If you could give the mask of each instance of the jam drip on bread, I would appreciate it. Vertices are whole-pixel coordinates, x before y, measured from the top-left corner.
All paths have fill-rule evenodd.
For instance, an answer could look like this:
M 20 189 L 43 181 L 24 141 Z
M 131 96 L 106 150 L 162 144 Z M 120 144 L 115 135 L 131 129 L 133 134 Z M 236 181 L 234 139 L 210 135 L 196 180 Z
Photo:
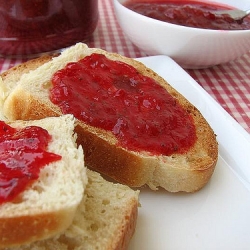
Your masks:
M 47 151 L 47 147 L 51 139 L 48 131 L 40 127 L 34 126 L 29 126 L 25 128 L 19 129 L 14 128 L 2 121 L 0 121 L 0 191 L 0 204 L 13 200 L 29 186 L 32 182 L 38 179 L 41 168 L 50 163 L 61 159 L 61 156 Z

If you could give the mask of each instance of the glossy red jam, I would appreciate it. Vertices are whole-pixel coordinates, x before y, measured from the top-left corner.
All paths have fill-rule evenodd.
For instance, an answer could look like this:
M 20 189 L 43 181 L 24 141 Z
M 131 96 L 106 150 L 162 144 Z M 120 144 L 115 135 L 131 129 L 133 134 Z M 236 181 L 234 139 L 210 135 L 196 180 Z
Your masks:
M 123 4 L 128 8 L 142 15 L 162 21 L 168 22 L 174 24 L 191 27 L 207 29 L 220 30 L 243 30 L 250 29 L 250 18 L 246 18 L 241 22 L 233 20 L 230 16 L 226 15 L 220 16 L 215 16 L 211 11 L 227 9 L 232 9 L 231 7 L 214 3 L 210 3 L 205 1 L 185 0 L 132 0 L 128 0 Z
M 61 159 L 61 156 L 46 151 L 49 142 L 51 138 L 47 131 L 39 127 L 34 126 L 30 126 L 23 129 L 16 129 L 11 127 L 4 122 L 0 120 L 0 204 L 5 202 L 14 200 L 18 195 L 26 189 L 26 187 L 39 177 L 40 169 L 47 164 Z
M 68 46 L 80 41 L 86 41 L 86 43 L 97 26 L 98 18 L 98 0 L 10 0 L 6 1 L 0 1 L 0 54 L 5 55 L 27 55 L 40 53 L 60 49 Z
M 63 69 L 59 71 L 54 75 L 52 80 L 53 86 L 50 97 L 52 102 L 60 107 L 63 113 L 70 113 L 79 119 L 90 125 L 110 131 L 115 135 L 119 142 L 118 143 L 125 148 L 135 151 L 146 151 L 155 154 L 169 155 L 173 153 L 183 153 L 193 145 L 196 139 L 195 129 L 192 118 L 178 103 L 173 97 L 151 78 L 142 75 L 133 67 L 121 62 L 107 59 L 104 55 L 97 54 L 93 54 L 75 63 L 70 63 Z

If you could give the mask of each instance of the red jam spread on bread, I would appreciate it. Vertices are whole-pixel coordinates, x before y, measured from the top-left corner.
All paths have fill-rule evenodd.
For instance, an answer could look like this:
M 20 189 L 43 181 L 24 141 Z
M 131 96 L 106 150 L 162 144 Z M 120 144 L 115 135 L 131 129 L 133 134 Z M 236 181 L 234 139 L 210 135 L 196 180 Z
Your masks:
M 35 126 L 31 126 L 21 129 L 14 128 L 8 125 L 4 122 L 0 120 L 0 193 L 0 204 L 13 200 L 22 192 L 26 189 L 26 187 L 39 178 L 40 169 L 50 163 L 61 159 L 61 156 L 46 151 L 48 143 L 51 139 L 51 137 L 45 129 Z
M 170 95 L 165 89 L 152 79 L 139 73 L 134 67 L 119 61 L 113 61 L 100 54 L 92 54 L 76 62 L 69 63 L 65 68 L 55 73 L 52 79 L 53 86 L 50 91 L 50 99 L 55 105 L 59 106 L 64 114 L 70 113 L 80 120 L 92 126 L 112 132 L 116 137 L 120 146 L 133 151 L 145 151 L 160 155 L 170 155 L 174 153 L 184 153 L 193 145 L 196 139 L 195 127 L 191 115 L 180 106 L 177 100 Z
M 0 39 L 1 43 L 0 50 L 0 54 L 5 55 L 18 55 L 35 54 L 43 52 L 55 50 L 66 47 L 80 41 L 84 41 L 88 40 L 96 28 L 98 20 L 98 0 L 8 0 L 6 1 L 0 0 Z
M 246 18 L 242 21 L 236 21 L 232 19 L 229 15 L 217 16 L 212 13 L 212 11 L 221 10 L 232 9 L 232 7 L 224 5 L 217 3 L 210 3 L 206 1 L 184 0 L 128 0 L 123 4 L 128 8 L 138 13 L 151 18 L 162 21 L 184 26 L 207 29 L 220 30 L 243 30 L 250 29 L 250 18 Z

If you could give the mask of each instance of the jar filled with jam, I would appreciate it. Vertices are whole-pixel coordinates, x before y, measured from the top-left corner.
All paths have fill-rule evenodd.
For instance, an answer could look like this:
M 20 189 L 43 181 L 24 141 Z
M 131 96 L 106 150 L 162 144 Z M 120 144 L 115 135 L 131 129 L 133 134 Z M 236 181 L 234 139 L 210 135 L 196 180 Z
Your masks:
M 80 41 L 86 42 L 90 37 L 96 28 L 98 20 L 98 0 L 10 0 L 6 1 L 0 1 L 0 56 L 14 56 L 33 55 L 61 49 Z

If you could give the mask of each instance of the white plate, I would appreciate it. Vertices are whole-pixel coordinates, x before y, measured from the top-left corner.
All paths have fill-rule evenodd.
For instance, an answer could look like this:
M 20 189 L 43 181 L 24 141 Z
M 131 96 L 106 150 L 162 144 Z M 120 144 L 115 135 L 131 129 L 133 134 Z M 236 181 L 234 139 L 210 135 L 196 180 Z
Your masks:
M 219 144 L 219 150 L 220 154 L 218 163 L 215 172 L 207 186 L 197 193 L 191 194 L 173 194 L 163 191 L 154 192 L 146 188 L 141 190 L 140 198 L 141 208 L 139 208 L 139 213 L 136 232 L 130 244 L 129 250 L 153 250 L 180 249 L 191 250 L 220 249 L 224 250 L 237 249 L 250 249 L 250 237 L 249 233 L 250 223 L 250 135 L 210 96 L 181 68 L 172 60 L 168 57 L 164 56 L 157 56 L 138 59 L 163 77 L 175 88 L 180 92 L 199 109 L 215 131 Z

